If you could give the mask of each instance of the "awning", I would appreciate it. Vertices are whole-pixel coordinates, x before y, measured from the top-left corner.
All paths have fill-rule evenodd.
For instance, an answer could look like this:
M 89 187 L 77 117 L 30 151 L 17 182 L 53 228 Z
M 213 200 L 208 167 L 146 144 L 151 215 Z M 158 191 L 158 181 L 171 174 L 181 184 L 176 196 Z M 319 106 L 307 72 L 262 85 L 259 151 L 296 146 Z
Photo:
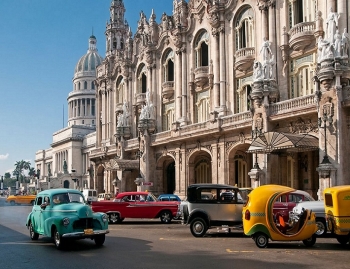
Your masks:
M 139 162 L 139 160 L 135 160 L 117 159 L 115 158 L 105 163 L 105 169 L 108 170 L 121 170 L 130 169 L 134 169 L 138 170 Z
M 271 132 L 267 132 L 262 134 L 253 140 L 247 152 L 250 153 L 275 153 L 279 152 L 283 150 L 290 151 L 309 151 L 318 150 L 319 146 L 319 142 L 317 138 L 307 134 L 295 134 L 287 133 Z

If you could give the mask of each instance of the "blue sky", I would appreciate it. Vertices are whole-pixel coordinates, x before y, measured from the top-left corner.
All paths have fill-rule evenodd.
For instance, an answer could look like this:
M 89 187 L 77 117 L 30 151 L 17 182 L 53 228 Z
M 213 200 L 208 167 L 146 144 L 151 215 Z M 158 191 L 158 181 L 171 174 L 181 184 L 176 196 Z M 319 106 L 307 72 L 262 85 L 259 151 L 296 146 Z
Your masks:
M 111 0 L 1 0 L 0 5 L 0 137 L 0 176 L 13 171 L 15 162 L 22 160 L 29 161 L 34 168 L 35 151 L 49 148 L 52 141 L 52 134 L 57 131 L 67 126 L 67 96 L 72 90 L 72 80 L 76 63 L 87 52 L 89 36 L 93 33 L 97 39 L 97 47 L 101 56 L 105 57 L 105 38 L 104 34 L 106 22 L 109 18 L 109 9 Z M 148 20 L 153 7 L 156 16 L 156 20 L 159 24 L 162 13 L 172 14 L 172 0 L 123 0 L 126 10 L 125 17 L 131 28 L 134 35 L 135 33 L 140 11 L 143 10 Z

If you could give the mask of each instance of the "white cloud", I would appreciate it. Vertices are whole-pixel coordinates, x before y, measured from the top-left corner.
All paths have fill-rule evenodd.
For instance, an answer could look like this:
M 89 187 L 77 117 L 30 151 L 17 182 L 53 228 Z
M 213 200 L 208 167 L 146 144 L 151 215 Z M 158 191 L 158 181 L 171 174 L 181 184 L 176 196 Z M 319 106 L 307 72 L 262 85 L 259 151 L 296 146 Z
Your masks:
M 4 160 L 8 159 L 9 155 L 8 153 L 4 155 L 1 155 L 0 153 L 0 160 Z

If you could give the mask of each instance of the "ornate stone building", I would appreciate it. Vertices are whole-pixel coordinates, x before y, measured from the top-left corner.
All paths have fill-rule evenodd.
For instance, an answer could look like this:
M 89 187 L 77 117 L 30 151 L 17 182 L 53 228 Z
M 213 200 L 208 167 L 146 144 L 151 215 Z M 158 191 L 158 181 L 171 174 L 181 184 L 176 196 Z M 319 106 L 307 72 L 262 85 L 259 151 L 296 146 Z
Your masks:
M 240 187 L 254 187 L 269 183 L 285 185 L 308 191 L 316 198 L 321 198 L 324 187 L 350 183 L 349 165 L 350 96 L 349 37 L 347 33 L 349 26 L 349 3 L 345 0 L 188 0 L 173 0 L 173 14 L 162 14 L 158 22 L 153 11 L 149 18 L 141 11 L 137 29 L 134 36 L 124 18 L 125 10 L 123 0 L 113 0 L 110 7 L 110 17 L 106 27 L 106 57 L 97 69 L 96 118 L 96 147 L 89 152 L 89 157 L 94 165 L 93 185 L 101 192 L 105 190 L 113 192 L 116 185 L 123 191 L 145 189 L 158 193 L 176 193 L 184 198 L 188 184 L 196 183 L 222 183 L 236 185 Z

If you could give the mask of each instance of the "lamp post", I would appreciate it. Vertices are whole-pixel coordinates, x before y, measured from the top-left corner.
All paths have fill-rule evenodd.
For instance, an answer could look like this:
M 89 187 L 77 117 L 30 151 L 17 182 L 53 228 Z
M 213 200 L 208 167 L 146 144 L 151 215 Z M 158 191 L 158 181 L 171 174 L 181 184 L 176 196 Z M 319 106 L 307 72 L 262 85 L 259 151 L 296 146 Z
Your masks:
M 20 193 L 19 192 L 19 173 L 20 172 L 16 171 L 16 194 Z
M 1 184 L 0 188 L 1 192 L 1 195 L 3 195 L 3 176 L 1 176 Z
M 324 147 L 325 153 L 321 164 L 330 164 L 330 162 L 327 153 L 327 132 L 326 128 L 327 126 L 327 122 L 328 122 L 330 126 L 333 122 L 333 118 L 332 115 L 328 115 L 326 110 L 324 110 L 323 113 L 323 117 L 318 118 L 318 125 L 319 127 L 324 129 Z M 323 122 L 323 127 L 322 125 Z
M 141 151 L 141 140 L 140 131 L 138 132 L 138 136 L 139 150 L 138 148 L 137 156 L 139 160 L 138 166 L 139 174 L 135 181 L 135 182 L 137 185 L 141 185 L 141 183 L 143 180 L 143 178 L 141 174 L 141 169 L 140 165 L 141 161 L 141 158 L 143 154 L 143 151 Z

